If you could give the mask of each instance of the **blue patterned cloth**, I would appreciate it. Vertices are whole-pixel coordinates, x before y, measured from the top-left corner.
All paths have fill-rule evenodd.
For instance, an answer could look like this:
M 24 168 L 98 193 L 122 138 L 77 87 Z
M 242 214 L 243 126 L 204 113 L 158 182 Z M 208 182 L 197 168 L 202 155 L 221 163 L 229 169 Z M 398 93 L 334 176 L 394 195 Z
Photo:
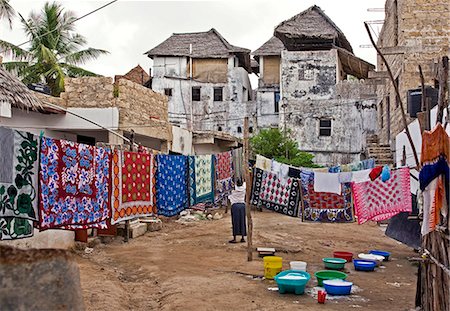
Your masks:
M 157 155 L 157 162 L 158 167 L 157 172 L 156 187 L 157 203 L 157 210 L 159 215 L 170 217 L 176 215 L 188 207 L 187 167 L 188 157 L 186 156 L 162 155 Z
M 194 206 L 200 203 L 214 203 L 214 185 L 215 181 L 214 174 L 214 156 L 210 155 L 200 155 L 198 156 L 189 156 L 189 186 L 190 202 L 190 206 Z

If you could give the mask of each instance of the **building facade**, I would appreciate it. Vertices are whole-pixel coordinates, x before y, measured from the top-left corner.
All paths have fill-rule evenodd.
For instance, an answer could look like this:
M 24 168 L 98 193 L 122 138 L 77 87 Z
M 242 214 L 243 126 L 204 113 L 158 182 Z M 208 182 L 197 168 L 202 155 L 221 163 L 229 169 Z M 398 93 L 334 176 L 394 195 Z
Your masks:
M 300 149 L 314 154 L 316 163 L 327 165 L 353 162 L 367 157 L 366 138 L 377 131 L 376 114 L 376 87 L 364 81 L 374 66 L 355 56 L 350 44 L 339 29 L 319 7 L 313 6 L 277 26 L 273 37 L 253 53 L 259 64 L 260 77 L 257 92 L 257 115 L 259 128 L 276 127 L 289 129 L 292 138 L 298 142 Z
M 152 90 L 168 96 L 169 108 L 169 121 L 173 124 L 196 131 L 222 131 L 237 136 L 242 136 L 243 130 L 242 126 L 244 115 L 253 110 L 252 91 L 248 74 L 251 72 L 249 50 L 231 45 L 214 28 L 206 32 L 174 34 L 166 40 L 146 53 L 153 61 Z

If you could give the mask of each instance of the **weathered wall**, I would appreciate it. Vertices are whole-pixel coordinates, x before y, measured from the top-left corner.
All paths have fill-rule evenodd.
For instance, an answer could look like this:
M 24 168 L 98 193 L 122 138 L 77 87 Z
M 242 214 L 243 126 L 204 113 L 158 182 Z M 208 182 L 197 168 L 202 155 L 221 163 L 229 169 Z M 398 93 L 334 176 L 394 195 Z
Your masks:
M 418 71 L 418 64 L 422 66 L 426 84 L 433 85 L 431 64 L 436 60 L 445 55 L 449 55 L 450 19 L 450 6 L 447 0 L 386 0 L 386 13 L 385 22 L 379 36 L 378 45 L 382 47 L 403 47 L 414 48 L 414 50 L 399 54 L 386 56 L 394 75 L 394 79 L 398 77 L 400 93 L 406 110 L 406 96 L 407 90 L 416 88 L 420 86 L 420 79 Z M 400 107 L 396 104 L 394 88 L 389 80 L 385 79 L 384 85 L 378 87 L 379 111 L 378 121 L 380 129 L 379 136 L 382 142 L 387 143 L 391 140 L 404 128 L 402 120 Z M 382 64 L 381 59 L 378 59 L 377 70 L 382 71 L 386 69 Z M 413 120 L 408 116 L 408 124 Z M 390 98 L 388 106 L 387 96 Z
M 275 112 L 275 92 L 280 90 L 278 88 L 258 88 L 256 101 L 257 109 L 256 107 L 258 122 L 258 128 L 271 128 L 279 126 L 279 114 Z M 279 111 L 282 111 L 281 104 L 279 102 Z
M 358 81 L 353 82 L 347 81 L 337 82 L 338 59 L 336 50 L 328 51 L 308 51 L 296 52 L 282 51 L 281 81 L 282 103 L 287 105 L 286 115 L 280 114 L 280 126 L 286 125 L 291 131 L 292 137 L 299 143 L 300 149 L 313 153 L 316 157 L 314 162 L 327 165 L 331 164 L 346 163 L 358 160 L 363 156 L 366 140 L 366 135 L 372 133 L 377 129 L 376 121 L 375 88 Z M 329 119 L 332 123 L 331 136 L 319 136 L 319 119 Z
M 178 153 L 185 155 L 189 155 L 193 154 L 193 141 L 192 132 L 181 128 L 176 126 L 172 126 L 172 141 L 170 149 L 170 151 Z

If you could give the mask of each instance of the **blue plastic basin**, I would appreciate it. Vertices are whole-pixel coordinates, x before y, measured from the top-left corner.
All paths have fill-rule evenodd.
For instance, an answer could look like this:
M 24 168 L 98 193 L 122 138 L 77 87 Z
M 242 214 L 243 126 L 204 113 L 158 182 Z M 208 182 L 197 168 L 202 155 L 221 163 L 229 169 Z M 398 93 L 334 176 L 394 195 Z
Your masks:
M 335 279 L 337 280 L 326 280 L 323 282 L 325 290 L 328 294 L 333 295 L 350 295 L 353 283 L 351 282 Z
M 379 255 L 385 257 L 385 260 L 383 261 L 388 261 L 391 254 L 390 252 L 379 250 L 370 250 L 369 252 L 370 254 Z
M 376 266 L 376 262 L 370 260 L 354 259 L 353 261 L 355 270 L 362 271 L 374 271 L 374 270 Z
M 274 278 L 277 284 L 279 289 L 279 293 L 282 294 L 289 292 L 296 293 L 294 294 L 300 295 L 304 293 L 305 287 L 307 283 L 310 279 L 310 274 L 304 271 L 290 270 L 285 270 L 276 275 Z M 288 279 L 292 277 L 294 279 Z

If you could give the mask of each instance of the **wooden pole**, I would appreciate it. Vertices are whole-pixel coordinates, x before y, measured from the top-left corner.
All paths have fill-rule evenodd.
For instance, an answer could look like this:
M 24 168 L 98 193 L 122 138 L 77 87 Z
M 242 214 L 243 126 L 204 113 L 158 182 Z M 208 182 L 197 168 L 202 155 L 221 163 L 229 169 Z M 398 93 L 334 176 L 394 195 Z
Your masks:
M 443 115 L 444 109 L 446 109 L 448 105 L 446 98 L 448 86 L 449 63 L 449 59 L 447 56 L 443 56 L 441 62 L 439 62 L 439 67 L 438 71 L 439 79 L 439 90 L 438 105 L 437 122 L 443 123 Z M 448 119 L 450 116 L 447 116 L 447 120 L 445 123 L 445 127 L 448 123 Z
M 128 242 L 129 241 L 130 231 L 130 222 L 129 220 L 125 220 L 125 233 L 124 242 Z M 135 135 L 134 130 L 131 130 L 130 139 L 130 151 L 134 151 L 135 139 Z
M 244 162 L 243 164 L 245 177 L 246 187 L 246 208 L 247 226 L 248 230 L 247 235 L 247 260 L 252 262 L 253 258 L 252 234 L 253 229 L 253 225 L 251 211 L 250 203 L 251 191 L 251 182 L 249 168 L 249 118 L 245 116 L 244 121 Z
M 411 134 L 409 130 L 406 118 L 405 111 L 398 87 L 396 83 L 393 75 L 389 65 L 386 59 L 376 44 L 373 38 L 371 33 L 367 22 L 364 22 L 364 24 L 370 40 L 375 49 L 385 65 L 390 79 L 394 87 L 396 94 L 397 100 L 399 101 L 400 105 L 402 118 L 405 129 L 406 134 L 412 150 L 415 160 L 417 168 L 420 168 L 420 164 L 416 149 L 413 142 Z

